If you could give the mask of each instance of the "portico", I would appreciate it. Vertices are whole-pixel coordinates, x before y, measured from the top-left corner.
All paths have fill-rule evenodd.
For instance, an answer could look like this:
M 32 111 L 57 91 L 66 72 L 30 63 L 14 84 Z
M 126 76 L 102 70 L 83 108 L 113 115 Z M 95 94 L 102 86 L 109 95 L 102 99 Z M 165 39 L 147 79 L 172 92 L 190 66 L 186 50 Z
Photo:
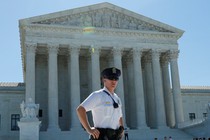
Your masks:
M 124 120 L 127 126 L 132 129 L 142 129 L 149 128 L 153 129 L 178 127 L 179 123 L 183 122 L 183 115 L 178 66 L 178 45 L 177 41 L 184 31 L 175 28 L 152 20 L 148 21 L 146 17 L 124 10 L 119 7 L 106 3 L 102 3 L 99 8 L 95 5 L 74 10 L 38 17 L 20 20 L 22 42 L 21 43 L 24 74 L 26 83 L 26 99 L 31 98 L 35 100 L 35 102 L 40 104 L 40 114 L 39 118 L 42 122 L 41 131 L 55 131 L 80 130 L 81 126 L 75 112 L 76 108 L 84 98 L 88 96 L 93 91 L 101 88 L 100 77 L 100 71 L 106 67 L 114 66 L 122 70 L 122 75 L 119 80 L 118 86 L 116 92 L 122 100 Z M 88 24 L 92 26 L 91 31 L 84 30 L 83 25 Z M 108 17 L 106 24 L 97 17 Z M 113 20 L 118 17 L 117 21 Z M 91 17 L 91 21 L 87 20 Z M 79 24 L 74 23 L 79 22 Z

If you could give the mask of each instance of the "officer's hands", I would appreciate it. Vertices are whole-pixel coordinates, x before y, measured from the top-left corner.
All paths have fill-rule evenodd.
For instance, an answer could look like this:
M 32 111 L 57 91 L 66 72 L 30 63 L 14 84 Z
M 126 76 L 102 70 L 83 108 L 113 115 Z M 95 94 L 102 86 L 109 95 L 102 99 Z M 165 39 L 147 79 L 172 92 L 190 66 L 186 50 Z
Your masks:
M 124 130 L 120 135 L 120 140 L 122 140 L 122 139 L 124 135 Z
M 120 126 L 117 132 L 117 138 L 118 140 L 122 140 L 122 139 L 124 135 L 124 127 L 122 126 Z
M 95 129 L 97 128 L 92 127 L 89 131 L 88 129 L 88 133 L 93 136 L 94 139 L 98 139 L 100 134 L 99 130 Z

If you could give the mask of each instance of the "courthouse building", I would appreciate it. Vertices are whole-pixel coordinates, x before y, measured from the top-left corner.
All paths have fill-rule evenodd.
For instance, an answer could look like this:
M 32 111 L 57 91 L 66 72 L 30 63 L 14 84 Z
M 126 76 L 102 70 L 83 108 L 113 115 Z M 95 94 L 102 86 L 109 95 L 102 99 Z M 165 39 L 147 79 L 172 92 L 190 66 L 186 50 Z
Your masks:
M 82 128 L 75 111 L 77 106 L 93 91 L 101 88 L 100 73 L 104 68 L 114 66 L 122 70 L 122 75 L 119 80 L 118 86 L 116 92 L 122 100 L 125 126 L 129 128 L 129 136 L 134 139 L 139 140 L 141 136 L 144 140 L 171 135 L 176 138 L 185 140 L 192 139 L 193 136 L 180 131 L 187 125 L 197 122 L 196 120 L 203 120 L 207 115 L 206 106 L 210 99 L 210 87 L 180 87 L 180 81 L 178 63 L 179 50 L 178 39 L 183 35 L 184 31 L 109 3 L 101 3 L 93 5 L 24 19 L 19 20 L 22 64 L 24 79 L 24 83 L 0 83 L 0 138 L 5 138 L 3 140 L 18 139 L 19 129 L 17 122 L 21 117 L 20 103 L 25 100 L 26 104 L 30 98 L 37 104 L 39 104 L 38 118 L 41 122 L 40 129 L 40 140 L 59 139 L 67 140 L 72 138 L 80 140 L 88 139 L 86 133 Z

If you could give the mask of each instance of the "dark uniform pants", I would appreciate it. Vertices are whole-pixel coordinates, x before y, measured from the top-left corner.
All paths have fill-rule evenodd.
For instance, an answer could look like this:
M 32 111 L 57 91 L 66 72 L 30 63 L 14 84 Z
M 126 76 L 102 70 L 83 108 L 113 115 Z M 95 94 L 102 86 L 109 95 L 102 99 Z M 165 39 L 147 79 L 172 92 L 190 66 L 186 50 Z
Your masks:
M 121 140 L 122 138 L 123 129 L 121 130 L 122 129 L 113 130 L 115 129 L 103 128 L 96 128 L 99 130 L 100 134 L 98 139 L 94 139 L 93 136 L 92 137 L 91 135 L 89 140 Z

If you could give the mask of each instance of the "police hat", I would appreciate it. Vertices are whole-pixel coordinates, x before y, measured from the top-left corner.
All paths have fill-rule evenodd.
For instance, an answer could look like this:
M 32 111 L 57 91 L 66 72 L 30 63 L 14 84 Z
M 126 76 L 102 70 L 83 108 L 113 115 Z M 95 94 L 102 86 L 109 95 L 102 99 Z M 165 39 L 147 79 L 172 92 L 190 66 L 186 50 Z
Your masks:
M 112 68 L 107 68 L 102 71 L 101 74 L 102 77 L 105 78 L 112 80 L 118 80 L 120 75 L 121 75 L 121 71 L 115 67 L 110 67 Z

